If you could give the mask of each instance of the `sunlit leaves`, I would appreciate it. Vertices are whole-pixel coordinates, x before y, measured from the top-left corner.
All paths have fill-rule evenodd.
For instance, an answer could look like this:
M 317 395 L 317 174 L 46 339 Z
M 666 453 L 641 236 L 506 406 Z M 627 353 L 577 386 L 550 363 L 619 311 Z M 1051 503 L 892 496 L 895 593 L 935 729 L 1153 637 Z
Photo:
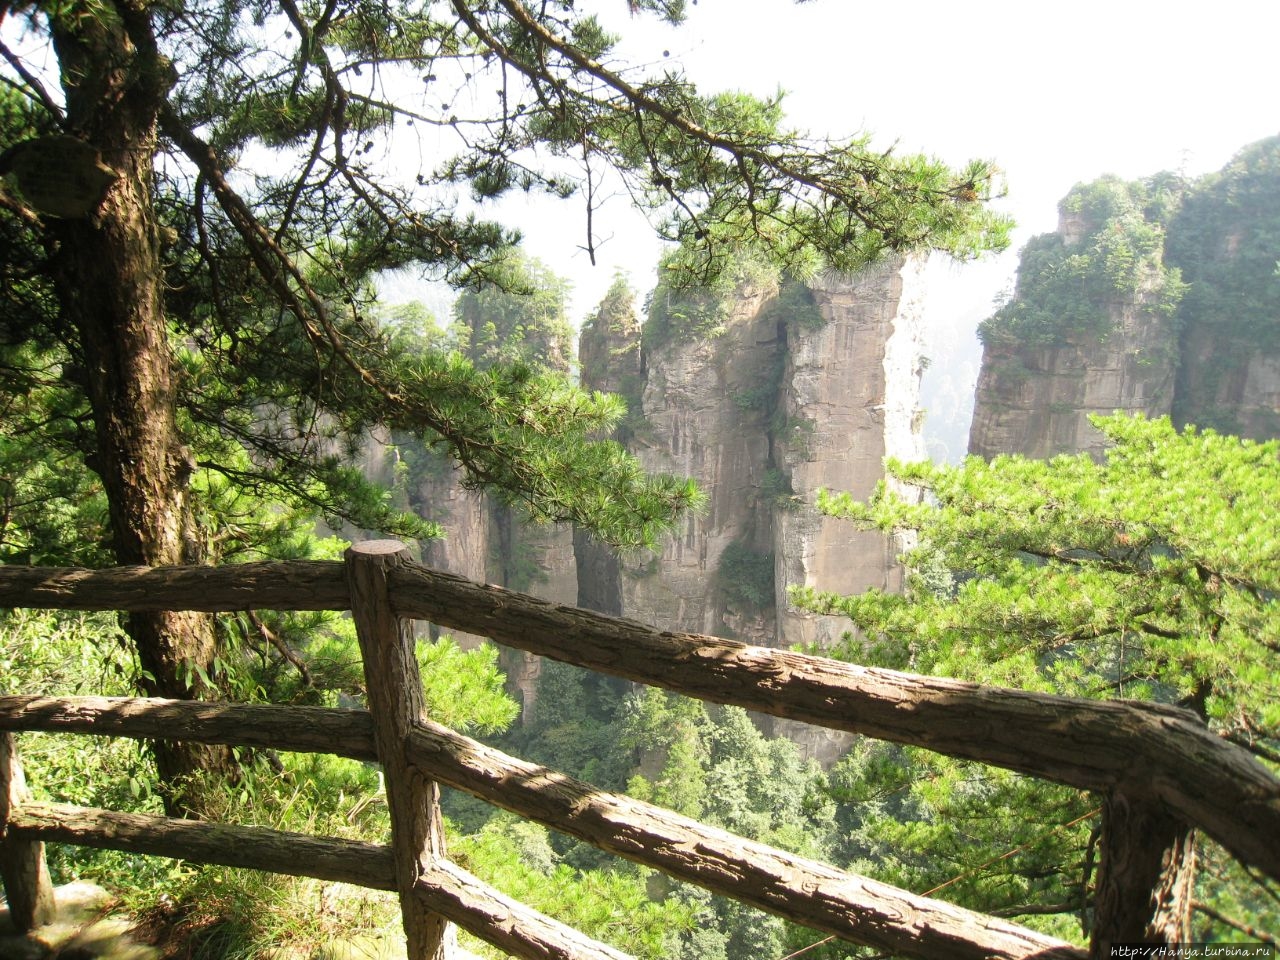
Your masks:
M 986 343 L 1052 344 L 1104 339 L 1116 329 L 1121 308 L 1138 306 L 1171 323 L 1174 310 L 1186 291 L 1178 270 L 1163 263 L 1165 232 L 1185 186 L 1167 176 L 1160 176 L 1129 183 L 1110 176 L 1074 188 L 1061 203 L 1064 231 L 1031 238 L 1022 253 L 1015 297 L 980 325 L 980 335 Z
M 1113 443 L 1100 464 L 1081 454 L 1045 462 L 1005 456 L 988 463 L 972 458 L 959 468 L 890 463 L 892 475 L 929 491 L 924 501 L 911 502 L 883 487 L 865 505 L 840 495 L 825 495 L 819 505 L 829 513 L 890 531 L 918 530 L 920 544 L 904 557 L 910 567 L 941 563 L 958 577 L 954 592 L 937 594 L 915 587 L 908 598 L 874 594 L 848 598 L 809 592 L 798 597 L 808 605 L 848 614 L 867 636 L 872 649 L 896 649 L 896 664 L 977 679 L 1025 684 L 1090 696 L 1153 696 L 1194 706 L 1235 736 L 1277 738 L 1280 729 L 1262 718 L 1280 693 L 1276 672 L 1280 628 L 1280 537 L 1273 520 L 1280 511 L 1280 448 L 1194 430 L 1175 431 L 1168 422 L 1112 417 L 1094 421 Z

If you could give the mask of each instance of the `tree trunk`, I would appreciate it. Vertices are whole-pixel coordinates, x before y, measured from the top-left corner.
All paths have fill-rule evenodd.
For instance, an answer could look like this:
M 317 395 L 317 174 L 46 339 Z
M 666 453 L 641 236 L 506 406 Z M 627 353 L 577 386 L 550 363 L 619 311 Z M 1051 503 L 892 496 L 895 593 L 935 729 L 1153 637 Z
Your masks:
M 1169 946 L 1190 941 L 1190 915 L 1196 863 L 1193 828 L 1169 812 L 1160 801 L 1116 787 L 1104 800 L 1098 881 L 1095 903 L 1091 956 L 1103 960 L 1111 955 L 1112 943 L 1155 943 Z
M 104 483 L 118 562 L 151 566 L 195 562 L 187 495 L 191 461 L 179 434 L 173 364 L 162 293 L 163 272 L 153 195 L 157 113 L 168 88 L 169 65 L 158 55 L 149 17 L 140 6 L 102 4 L 89 13 L 75 9 L 50 21 L 65 93 L 67 132 L 92 145 L 116 175 L 101 204 L 88 217 L 55 221 L 49 225 L 59 247 L 54 259 L 55 283 L 64 319 L 76 335 L 96 431 L 96 446 L 89 461 Z M 211 676 L 215 650 L 213 623 L 208 615 L 187 612 L 130 614 L 126 625 L 138 651 L 146 694 L 182 698 L 210 693 L 200 675 Z M 232 767 L 228 748 L 189 744 L 156 744 L 156 755 L 171 812 L 198 813 L 202 804 L 190 776 L 206 771 L 225 773 Z

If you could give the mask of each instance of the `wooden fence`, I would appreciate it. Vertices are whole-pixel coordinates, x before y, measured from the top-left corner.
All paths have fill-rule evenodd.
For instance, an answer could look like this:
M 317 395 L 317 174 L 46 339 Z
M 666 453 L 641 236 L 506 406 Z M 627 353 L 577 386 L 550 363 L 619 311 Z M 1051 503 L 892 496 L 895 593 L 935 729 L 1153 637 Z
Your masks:
M 375 541 L 350 548 L 344 562 L 283 562 L 214 567 L 67 569 L 0 567 L 0 606 L 139 611 L 351 610 L 360 642 L 368 691 L 367 711 L 128 698 L 0 696 L 0 864 L 13 918 L 26 929 L 44 922 L 53 906 L 42 842 L 74 843 L 340 881 L 398 892 L 410 959 L 443 957 L 444 924 L 451 922 L 519 958 L 618 960 L 623 954 L 507 897 L 446 859 L 436 785 L 444 783 L 603 849 L 825 933 L 893 955 L 927 958 L 1084 958 L 1079 948 L 1006 921 L 905 891 L 749 840 L 507 755 L 432 722 L 424 711 L 409 619 L 423 619 L 576 665 L 700 698 L 980 761 L 1102 794 L 1103 817 L 1091 955 L 1106 958 L 1111 943 L 1177 936 L 1157 921 L 1168 905 L 1166 858 L 1199 827 L 1249 867 L 1280 880 L 1280 781 L 1247 752 L 1220 739 L 1186 711 L 1146 703 L 1079 700 L 875 669 L 697 635 L 673 633 L 477 583 L 415 565 L 398 542 Z M 252 828 L 33 802 L 25 795 L 10 732 L 28 730 L 244 745 L 376 760 L 383 768 L 391 820 L 390 844 L 378 845 Z

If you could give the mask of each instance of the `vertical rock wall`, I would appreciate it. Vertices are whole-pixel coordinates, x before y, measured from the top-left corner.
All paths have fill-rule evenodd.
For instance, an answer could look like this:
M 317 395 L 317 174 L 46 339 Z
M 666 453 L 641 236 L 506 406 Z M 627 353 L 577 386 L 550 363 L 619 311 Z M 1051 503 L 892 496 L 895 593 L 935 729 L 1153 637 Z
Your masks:
M 1189 289 L 1180 306 L 1181 356 L 1173 414 L 1175 420 L 1259 440 L 1280 436 L 1280 279 L 1277 275 L 1280 244 L 1280 135 L 1245 147 L 1222 170 L 1201 179 L 1192 188 L 1170 227 L 1167 258 L 1180 269 Z
M 1094 339 L 1050 347 L 989 343 L 984 349 L 968 452 L 988 459 L 1005 452 L 1046 459 L 1060 453 L 1102 452 L 1103 437 L 1088 421 L 1088 416 L 1119 411 L 1157 417 L 1169 414 L 1172 404 L 1177 339 L 1168 318 L 1139 303 L 1115 308 L 1115 333 L 1101 344 Z
M 805 586 L 851 594 L 873 588 L 896 591 L 902 588 L 903 570 L 896 560 L 897 546 L 880 532 L 856 530 L 850 523 L 821 515 L 814 504 L 819 489 L 843 490 L 866 499 L 884 476 L 883 461 L 888 455 L 910 460 L 925 458 L 918 401 L 922 350 L 922 261 L 895 259 L 852 277 L 823 276 L 812 287 L 822 324 L 792 324 L 787 328 L 788 352 L 784 391 L 787 434 L 773 437 L 777 460 L 786 465 L 793 497 L 771 510 L 776 572 L 777 647 L 826 646 L 838 640 L 850 628 L 847 619 L 800 611 L 788 601 L 790 587 Z M 848 748 L 850 737 L 830 730 L 775 719 L 772 731 L 792 738 L 822 762 L 834 761 Z
M 462 488 L 460 471 L 441 459 L 430 469 L 421 470 L 410 496 L 415 510 L 441 524 L 443 537 L 422 544 L 422 561 L 426 565 L 484 583 L 493 583 L 559 603 L 573 605 L 579 600 L 572 528 L 566 524 L 537 524 L 524 520 L 515 509 L 495 502 L 484 493 Z M 499 662 L 507 676 L 508 690 L 522 705 L 522 715 L 528 717 L 535 708 L 541 659 L 519 650 L 499 647 Z M 463 649 L 471 649 L 486 641 L 484 637 L 448 630 Z M 431 636 L 439 636 L 441 631 L 432 625 Z
M 614 582 L 604 565 L 580 568 L 580 597 L 594 597 L 593 605 L 665 629 L 706 633 L 778 648 L 832 643 L 849 628 L 846 619 L 809 614 L 791 606 L 787 591 L 798 584 L 854 593 L 872 587 L 899 589 L 902 578 L 894 545 L 881 535 L 820 515 L 813 503 L 822 486 L 867 497 L 882 477 L 884 456 L 923 457 L 917 394 L 920 378 L 922 263 L 899 258 L 853 277 L 823 276 L 806 288 L 745 280 L 719 310 L 720 321 L 708 335 L 668 335 L 663 343 L 650 343 L 643 357 L 642 416 L 635 420 L 627 442 L 648 470 L 695 477 L 708 499 L 705 510 L 685 517 L 684 526 L 663 542 L 660 552 L 635 551 L 618 557 L 620 574 Z M 594 386 L 616 380 L 619 371 L 605 368 L 628 356 L 626 331 L 591 329 L 582 340 L 583 383 Z M 849 739 L 820 729 L 773 721 L 768 726 L 800 743 L 812 757 L 831 762 L 843 752 Z M 673 315 L 678 304 L 659 305 Z
M 530 594 L 553 602 L 570 605 L 576 604 L 578 591 L 572 527 L 567 524 L 537 524 L 527 521 L 511 507 L 493 503 L 489 513 L 488 582 Z M 522 719 L 528 720 L 536 709 L 537 681 L 541 672 L 542 658 L 524 651 L 499 646 L 500 663 L 507 677 L 508 688 L 521 704 Z
M 578 351 L 581 384 L 586 389 L 619 395 L 628 406 L 627 415 L 613 438 L 624 443 L 628 441 L 641 414 L 643 375 L 641 352 L 641 322 L 635 307 L 634 295 L 626 281 L 619 277 L 598 308 L 585 322 L 580 333 Z M 621 616 L 621 565 L 617 553 L 584 530 L 574 529 L 573 546 L 578 573 L 576 605 L 614 616 Z
M 1121 412 L 1163 417 L 1172 409 L 1178 348 L 1173 309 L 1183 290 L 1179 277 L 1163 263 L 1165 206 L 1173 205 L 1152 183 L 1105 179 L 1075 188 L 1062 203 L 1058 232 L 1033 239 L 1024 250 L 1013 299 L 981 326 L 984 345 L 968 452 L 987 458 L 1007 452 L 1045 459 L 1060 453 L 1088 452 L 1098 456 L 1106 443 L 1089 421 L 1091 415 Z
M 622 557 L 621 613 L 663 629 L 690 631 L 766 643 L 773 627 L 767 610 L 730 607 L 719 579 L 722 556 L 732 543 L 744 551 L 766 554 L 770 546 L 767 518 L 760 516 L 759 492 L 769 460 L 770 444 L 768 420 L 773 398 L 760 395 L 760 385 L 774 381 L 781 348 L 777 321 L 761 309 L 777 295 L 773 285 L 741 286 L 718 336 L 666 343 L 645 357 L 646 370 L 642 399 L 643 418 L 630 444 L 647 471 L 694 477 L 708 497 L 705 510 L 686 514 L 682 528 L 664 540 L 660 554 L 641 551 Z
M 812 287 L 824 322 L 819 326 L 795 325 L 788 329 L 788 374 L 785 380 L 785 410 L 793 428 L 789 435 L 773 439 L 789 472 L 794 498 L 774 515 L 780 645 L 826 643 L 836 640 L 849 626 L 844 618 L 822 617 L 796 610 L 786 600 L 792 586 L 809 586 L 850 594 L 872 588 L 899 590 L 903 580 L 894 545 L 876 531 L 857 531 L 851 524 L 821 515 L 813 504 L 820 488 L 848 492 L 864 500 L 884 476 L 883 460 L 890 456 L 908 460 L 924 458 L 918 397 L 922 348 L 922 261 L 900 259 L 877 266 L 853 278 L 823 277 Z

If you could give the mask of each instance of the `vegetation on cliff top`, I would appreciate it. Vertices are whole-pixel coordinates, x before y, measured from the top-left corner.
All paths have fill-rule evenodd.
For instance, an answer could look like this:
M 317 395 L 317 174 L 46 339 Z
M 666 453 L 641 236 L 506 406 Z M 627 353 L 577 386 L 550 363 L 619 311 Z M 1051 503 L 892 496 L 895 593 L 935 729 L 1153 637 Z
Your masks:
M 1165 234 L 1169 218 L 1176 211 L 1182 188 L 1177 177 L 1164 174 L 1141 181 L 1127 182 L 1111 177 L 1074 187 L 1060 205 L 1064 231 L 1036 236 L 1023 248 L 1014 297 L 978 327 L 983 344 L 1046 346 L 1104 340 L 1114 329 L 1124 307 L 1138 307 L 1171 319 L 1184 290 L 1178 271 L 1163 262 Z
M 1280 136 L 1247 146 L 1222 170 L 1199 180 L 1189 192 L 1169 229 L 1167 261 L 1180 269 L 1189 286 L 1177 313 L 1188 344 L 1173 410 L 1176 419 L 1231 432 L 1245 431 L 1256 437 L 1280 435 L 1280 415 L 1260 409 L 1242 415 L 1238 385 L 1252 358 L 1275 358 L 1280 344 Z

